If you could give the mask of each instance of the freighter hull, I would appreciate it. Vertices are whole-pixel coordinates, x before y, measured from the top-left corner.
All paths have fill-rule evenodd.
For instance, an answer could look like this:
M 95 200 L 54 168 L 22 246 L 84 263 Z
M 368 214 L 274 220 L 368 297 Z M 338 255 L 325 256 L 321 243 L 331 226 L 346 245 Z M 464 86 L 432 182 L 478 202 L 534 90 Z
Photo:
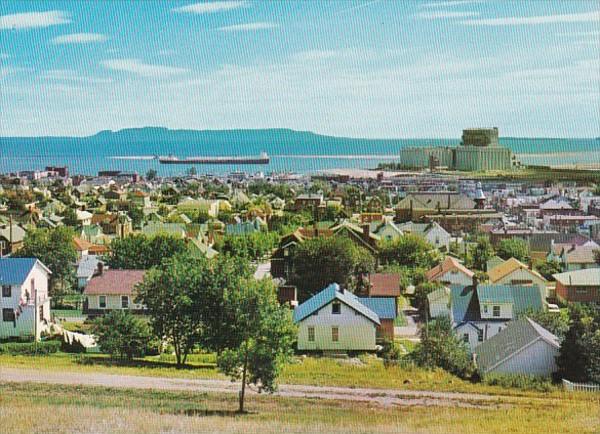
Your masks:
M 240 164 L 253 164 L 257 165 L 262 164 L 269 164 L 270 160 L 268 156 L 262 156 L 258 157 L 192 157 L 180 159 L 176 157 L 159 157 L 158 159 L 161 164 L 234 164 L 232 165 Z

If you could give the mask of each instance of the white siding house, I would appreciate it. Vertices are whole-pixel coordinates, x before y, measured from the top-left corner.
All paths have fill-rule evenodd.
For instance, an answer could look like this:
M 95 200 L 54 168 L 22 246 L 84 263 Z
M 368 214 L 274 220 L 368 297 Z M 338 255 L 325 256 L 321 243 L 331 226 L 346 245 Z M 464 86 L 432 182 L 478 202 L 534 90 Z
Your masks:
M 0 301 L 0 307 L 2 314 L 0 325 L 0 338 L 21 337 L 29 337 L 39 339 L 43 331 L 47 329 L 50 319 L 50 299 L 48 295 L 48 285 L 50 270 L 35 258 L 0 258 L 0 284 L 1 288 Z

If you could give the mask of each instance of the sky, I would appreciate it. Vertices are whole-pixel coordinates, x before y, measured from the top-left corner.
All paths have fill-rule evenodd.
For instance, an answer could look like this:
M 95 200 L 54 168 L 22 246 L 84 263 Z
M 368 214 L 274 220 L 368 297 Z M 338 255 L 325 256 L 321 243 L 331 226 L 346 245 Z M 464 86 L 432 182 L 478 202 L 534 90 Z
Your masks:
M 160 125 L 177 129 L 286 128 L 347 137 L 384 138 L 459 138 L 462 128 L 498 126 L 503 137 L 600 137 L 600 3 L 596 1 L 542 1 L 444 0 L 402 1 L 380 0 L 308 1 L 105 1 L 45 1 L 1 0 L 0 5 L 0 136 L 91 135 L 101 130 Z

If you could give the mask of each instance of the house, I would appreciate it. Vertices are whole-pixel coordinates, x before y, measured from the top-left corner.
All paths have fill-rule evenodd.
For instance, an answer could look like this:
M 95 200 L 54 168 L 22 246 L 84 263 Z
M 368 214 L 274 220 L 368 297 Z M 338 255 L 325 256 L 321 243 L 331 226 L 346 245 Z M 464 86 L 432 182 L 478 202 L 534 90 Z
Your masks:
M 80 226 L 88 226 L 92 224 L 92 220 L 93 214 L 87 211 L 83 211 L 78 209 L 76 211 L 76 218 Z
M 450 317 L 450 294 L 451 292 L 449 288 L 444 286 L 433 291 L 427 295 L 428 302 L 428 306 L 430 318 L 446 317 Z
M 400 275 L 397 273 L 372 273 L 368 275 L 368 286 L 367 297 L 390 297 L 395 299 L 401 295 L 400 286 Z
M 25 230 L 21 226 L 14 224 L 0 224 L 0 256 L 8 255 L 15 252 L 21 248 L 26 234 Z
M 399 229 L 397 225 L 391 221 L 387 220 L 381 222 L 372 222 L 372 226 L 371 231 L 376 235 L 380 237 L 380 239 L 385 240 L 391 241 L 403 236 L 403 232 Z
M 79 262 L 77 268 L 76 275 L 78 282 L 78 288 L 81 289 L 85 288 L 94 275 L 98 272 L 103 263 L 98 256 L 94 255 L 85 255 Z
M 449 233 L 441 226 L 437 222 L 425 223 L 418 223 L 408 222 L 397 226 L 404 233 L 412 233 L 424 239 L 437 249 L 441 249 L 448 251 L 449 249 L 451 237 Z
M 593 302 L 600 303 L 600 268 L 587 269 L 565 272 L 552 275 L 556 281 L 556 295 L 564 300 L 572 302 L 580 302 L 584 303 Z
M 599 248 L 593 245 L 579 246 L 575 244 L 570 245 L 566 244 L 560 244 L 552 243 L 550 251 L 546 258 L 549 261 L 556 261 L 562 264 L 566 271 L 572 271 L 590 268 L 595 268 L 600 266 L 595 259 L 595 252 Z
M 493 257 L 489 259 L 486 263 L 486 270 L 490 270 L 503 263 L 504 263 L 504 259 L 503 259 L 496 255 L 493 256 Z
M 336 284 L 331 284 L 326 288 L 298 306 L 294 311 L 294 321 L 298 326 L 298 351 L 336 351 L 340 352 L 353 351 L 376 350 L 377 327 L 381 325 L 381 321 L 378 315 L 365 305 L 353 294 L 341 288 Z
M 428 282 L 436 281 L 446 285 L 461 285 L 465 286 L 473 284 L 473 279 L 474 273 L 459 262 L 455 257 L 447 256 L 442 263 L 427 271 L 425 275 Z
M 310 194 L 302 194 L 297 196 L 294 202 L 294 209 L 297 211 L 304 210 L 308 210 L 313 211 L 314 209 L 324 205 L 324 201 L 323 194 L 314 194 L 308 193 Z
M 528 268 L 528 266 L 514 258 L 510 258 L 501 264 L 487 271 L 491 284 L 515 285 L 533 285 L 538 287 L 544 299 L 547 296 L 546 291 L 547 281 L 541 274 L 534 270 Z
M 50 319 L 50 299 L 48 295 L 49 280 L 51 272 L 44 264 L 35 258 L 0 258 L 0 285 L 1 289 L 0 306 L 2 313 L 2 320 L 0 324 L 0 338 L 23 337 L 28 336 L 37 340 L 41 337 L 41 333 L 47 329 Z
M 475 284 L 466 287 L 454 285 L 450 287 L 451 293 L 450 300 L 451 306 L 450 311 L 455 333 L 462 338 L 471 350 L 498 333 L 506 327 L 510 321 L 517 319 L 522 315 L 532 311 L 540 311 L 544 309 L 544 303 L 539 289 L 535 286 L 505 285 L 489 285 Z
M 380 323 L 376 328 L 376 338 L 377 342 L 382 340 L 393 341 L 394 337 L 394 323 L 397 316 L 397 310 L 396 299 L 393 297 L 358 297 L 358 301 L 372 311 L 379 317 Z
M 478 367 L 484 374 L 494 373 L 509 374 L 520 374 L 549 377 L 557 370 L 556 359 L 559 353 L 560 341 L 556 336 L 529 318 L 525 317 L 508 324 L 506 328 L 477 347 L 475 351 L 475 360 Z
M 86 297 L 84 303 L 83 312 L 91 316 L 100 315 L 115 309 L 126 309 L 135 312 L 143 312 L 145 308 L 140 304 L 135 302 L 135 286 L 142 282 L 145 274 L 145 270 L 106 270 L 100 265 L 97 275 L 89 281 L 83 292 Z

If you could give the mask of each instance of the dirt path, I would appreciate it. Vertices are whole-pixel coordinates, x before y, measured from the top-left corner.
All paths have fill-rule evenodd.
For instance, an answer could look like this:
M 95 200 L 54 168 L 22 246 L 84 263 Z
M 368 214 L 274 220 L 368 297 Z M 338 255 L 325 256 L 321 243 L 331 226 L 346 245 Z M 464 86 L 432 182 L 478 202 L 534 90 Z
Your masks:
M 513 401 L 519 399 L 500 396 L 468 393 L 459 393 L 360 388 L 307 386 L 300 385 L 281 385 L 275 396 L 339 400 L 370 403 L 386 406 L 426 406 L 496 408 L 506 405 L 507 398 Z M 222 380 L 202 379 L 181 379 L 93 373 L 37 371 L 13 368 L 0 368 L 0 382 L 29 382 L 68 385 L 99 386 L 117 388 L 126 388 L 219 393 L 238 393 L 240 384 Z

